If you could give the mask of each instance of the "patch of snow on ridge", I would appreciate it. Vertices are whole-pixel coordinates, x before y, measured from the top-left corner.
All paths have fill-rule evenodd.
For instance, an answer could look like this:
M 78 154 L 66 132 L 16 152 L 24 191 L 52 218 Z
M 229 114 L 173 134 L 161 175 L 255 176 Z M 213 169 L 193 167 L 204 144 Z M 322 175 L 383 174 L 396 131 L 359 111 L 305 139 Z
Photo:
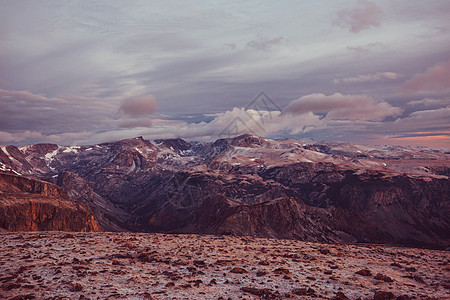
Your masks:
M 6 165 L 0 162 L 0 171 L 10 171 L 18 175 L 22 175 L 22 174 L 18 172 L 13 169 L 6 167 Z
M 56 170 L 52 167 L 50 165 L 54 159 L 54 158 L 57 154 L 59 149 L 59 147 L 53 151 L 48 153 L 44 156 L 47 167 L 48 167 L 53 171 L 55 171 Z
M 2 146 L 0 147 L 3 152 L 11 159 L 11 155 L 9 153 L 6 148 L 6 146 Z
M 34 146 L 32 143 L 31 145 L 27 145 L 19 147 L 17 148 L 23 153 L 24 153 Z
M 72 146 L 68 147 L 64 150 L 63 151 L 64 153 L 68 153 L 72 152 L 74 153 L 78 153 L 79 149 L 80 151 L 80 146 Z
M 181 150 L 180 153 L 182 156 L 187 156 L 192 155 L 195 153 L 190 149 L 186 150 Z

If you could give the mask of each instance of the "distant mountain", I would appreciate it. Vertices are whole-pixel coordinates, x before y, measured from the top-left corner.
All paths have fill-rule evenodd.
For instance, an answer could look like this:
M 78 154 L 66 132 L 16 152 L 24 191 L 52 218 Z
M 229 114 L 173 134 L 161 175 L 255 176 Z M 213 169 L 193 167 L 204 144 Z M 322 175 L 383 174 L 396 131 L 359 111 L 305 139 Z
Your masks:
M 373 147 L 333 142 L 308 142 L 291 139 L 273 140 L 251 135 L 244 135 L 233 138 L 220 139 L 210 143 L 189 143 L 180 139 L 157 140 L 152 142 L 139 137 L 120 141 L 89 146 L 63 147 L 51 144 L 37 144 L 20 147 L 4 146 L 0 148 L 0 171 L 43 180 L 62 186 L 73 200 L 89 207 L 104 230 L 252 235 L 262 237 L 291 238 L 311 241 L 334 242 L 367 242 L 441 248 L 450 247 L 450 155 L 438 149 L 387 146 Z

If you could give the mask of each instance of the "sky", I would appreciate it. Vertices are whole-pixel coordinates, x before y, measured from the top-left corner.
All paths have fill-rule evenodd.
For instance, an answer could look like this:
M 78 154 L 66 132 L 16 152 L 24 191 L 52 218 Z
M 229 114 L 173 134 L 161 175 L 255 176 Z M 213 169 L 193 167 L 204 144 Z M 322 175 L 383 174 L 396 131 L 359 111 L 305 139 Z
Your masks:
M 0 144 L 20 145 L 47 142 L 63 145 L 86 145 L 140 136 L 147 139 L 178 138 L 189 140 L 209 141 L 246 132 L 271 138 L 292 138 L 339 141 L 372 145 L 394 145 L 450 148 L 450 10 L 450 0 L 423 1 L 419 0 L 251 1 L 46 1 L 0 0 Z

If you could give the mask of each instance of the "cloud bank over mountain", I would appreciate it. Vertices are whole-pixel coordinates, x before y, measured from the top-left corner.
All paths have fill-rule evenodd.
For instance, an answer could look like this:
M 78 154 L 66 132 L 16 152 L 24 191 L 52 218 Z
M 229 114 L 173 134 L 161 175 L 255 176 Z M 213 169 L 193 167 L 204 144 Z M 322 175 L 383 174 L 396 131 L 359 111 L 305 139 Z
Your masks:
M 450 93 L 449 57 L 450 40 L 449 3 L 442 0 L 425 3 L 421 1 L 387 1 L 350 0 L 341 2 L 317 1 L 295 1 L 276 4 L 270 1 L 237 3 L 220 1 L 213 5 L 195 1 L 183 4 L 170 1 L 153 5 L 143 2 L 126 4 L 120 1 L 57 3 L 43 0 L 39 3 L 15 1 L 5 3 L 0 14 L 0 33 L 3 41 L 0 46 L 0 144 L 23 144 L 36 142 L 91 143 L 140 135 L 150 138 L 177 137 L 192 139 L 206 139 L 216 136 L 236 122 L 259 134 L 274 137 L 290 136 L 367 143 L 448 146 L 450 139 L 447 118 Z M 254 112 L 243 110 L 260 91 L 265 91 L 284 112 L 268 114 L 267 108 L 253 108 Z

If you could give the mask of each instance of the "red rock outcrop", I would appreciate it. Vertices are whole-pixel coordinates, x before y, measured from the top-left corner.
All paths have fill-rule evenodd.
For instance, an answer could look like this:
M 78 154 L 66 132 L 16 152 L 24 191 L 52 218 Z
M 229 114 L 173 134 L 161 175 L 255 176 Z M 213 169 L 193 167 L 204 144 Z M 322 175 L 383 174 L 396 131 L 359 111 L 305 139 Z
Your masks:
M 0 173 L 0 227 L 8 231 L 41 231 L 45 230 L 60 231 L 102 231 L 91 211 L 90 211 L 80 204 L 73 202 L 62 188 L 47 182 L 4 173 Z

